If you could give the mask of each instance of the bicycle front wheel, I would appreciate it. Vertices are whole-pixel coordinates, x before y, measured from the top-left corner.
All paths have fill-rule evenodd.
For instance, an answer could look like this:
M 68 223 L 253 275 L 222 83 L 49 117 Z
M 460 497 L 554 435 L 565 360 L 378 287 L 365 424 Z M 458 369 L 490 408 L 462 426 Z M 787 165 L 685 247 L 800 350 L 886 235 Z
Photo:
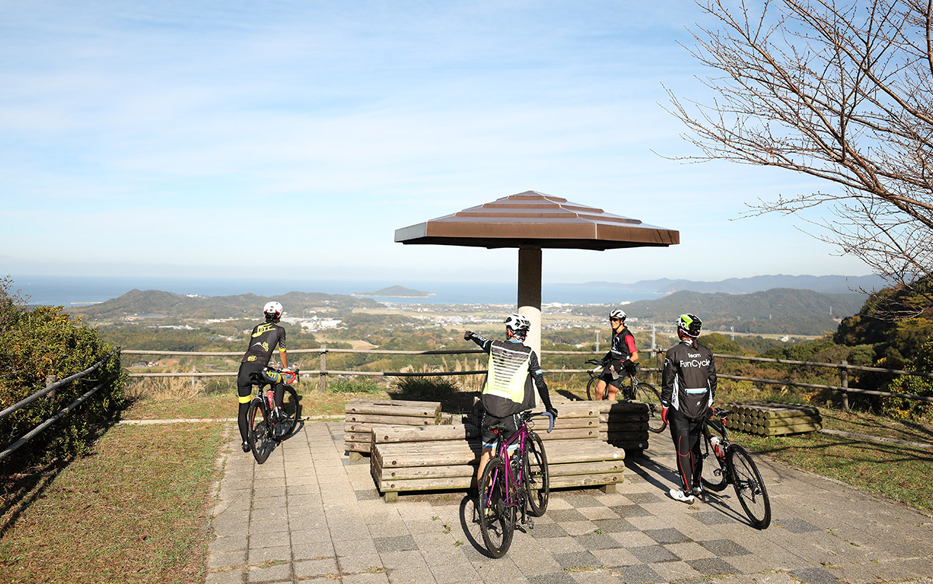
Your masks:
M 740 503 L 755 528 L 764 529 L 769 526 L 771 519 L 771 510 L 770 503 L 766 488 L 757 467 L 747 450 L 737 445 L 732 445 L 729 454 L 733 471 L 733 484 Z
M 301 408 L 300 399 L 295 389 L 291 387 L 284 387 L 283 399 L 281 408 L 283 416 L 276 423 L 275 427 L 276 439 L 283 440 L 289 437 L 295 429 L 300 415 Z
M 546 511 L 549 499 L 549 474 L 547 458 L 542 439 L 535 432 L 529 432 L 527 446 L 525 474 L 525 484 L 530 514 L 535 517 L 541 517 Z
M 492 557 L 497 558 L 504 556 L 507 552 L 512 542 L 515 525 L 515 508 L 507 504 L 505 488 L 505 470 L 504 463 L 501 457 L 495 457 L 487 463 L 480 480 L 479 513 L 481 532 L 487 550 Z
M 648 411 L 649 417 L 648 422 L 649 430 L 655 433 L 659 433 L 663 431 L 667 425 L 662 418 L 662 409 L 660 394 L 652 385 L 645 383 L 639 383 L 637 387 L 637 393 L 636 398 L 640 401 L 648 405 Z
M 710 438 L 714 436 L 723 439 L 721 433 L 712 426 L 707 424 L 706 428 L 709 433 L 708 438 L 705 431 L 701 436 L 699 445 L 701 454 L 701 479 L 703 487 L 709 490 L 717 492 L 723 491 L 727 486 L 726 473 L 722 467 L 720 460 L 716 455 L 712 444 Z
M 247 419 L 249 427 L 248 436 L 248 443 L 256 461 L 260 464 L 264 463 L 274 447 L 274 442 L 263 404 L 260 398 L 256 398 L 251 402 L 247 412 Z

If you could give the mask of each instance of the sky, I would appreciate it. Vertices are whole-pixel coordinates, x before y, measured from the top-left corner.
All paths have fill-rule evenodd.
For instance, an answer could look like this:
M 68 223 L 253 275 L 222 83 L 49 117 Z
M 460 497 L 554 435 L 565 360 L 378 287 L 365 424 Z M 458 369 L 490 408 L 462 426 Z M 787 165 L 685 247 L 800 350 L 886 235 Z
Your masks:
M 518 251 L 394 244 L 394 230 L 524 191 L 535 190 L 681 232 L 679 246 L 608 251 L 544 250 L 543 280 L 554 283 L 681 278 L 705 281 L 770 274 L 865 275 L 869 268 L 804 232 L 801 219 L 778 215 L 744 218 L 748 203 L 828 187 L 798 174 L 726 163 L 685 164 L 669 158 L 697 153 L 681 136 L 686 128 L 665 110 L 668 88 L 683 99 L 712 99 L 697 78 L 710 73 L 689 55 L 690 29 L 703 18 L 694 2 L 507 1 L 199 2 L 164 1 L 0 2 L 0 274 L 207 277 L 286 274 L 293 279 L 492 281 L 515 278 Z

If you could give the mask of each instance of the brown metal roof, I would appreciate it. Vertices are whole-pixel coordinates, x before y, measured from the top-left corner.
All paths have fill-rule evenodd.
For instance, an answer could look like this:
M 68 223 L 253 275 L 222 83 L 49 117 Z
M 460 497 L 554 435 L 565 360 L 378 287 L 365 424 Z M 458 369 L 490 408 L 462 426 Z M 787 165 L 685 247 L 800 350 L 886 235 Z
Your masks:
M 406 244 L 436 244 L 498 248 L 531 245 L 546 248 L 565 248 L 599 250 L 644 246 L 667 246 L 679 243 L 679 232 L 643 223 L 639 220 L 606 213 L 601 209 L 586 206 L 535 191 L 527 191 L 452 214 L 395 230 L 395 241 Z

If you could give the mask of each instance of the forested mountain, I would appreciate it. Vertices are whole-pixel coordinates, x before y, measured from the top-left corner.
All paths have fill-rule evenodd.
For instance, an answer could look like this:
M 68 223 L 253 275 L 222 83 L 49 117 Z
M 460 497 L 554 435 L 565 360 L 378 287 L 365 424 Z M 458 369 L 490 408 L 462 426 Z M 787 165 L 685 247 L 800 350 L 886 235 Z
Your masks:
M 835 331 L 838 325 L 838 319 L 857 313 L 865 301 L 865 296 L 856 293 L 838 294 L 823 294 L 809 290 L 789 289 L 774 289 L 750 294 L 703 293 L 684 291 L 674 293 L 659 299 L 633 302 L 623 307 L 629 316 L 648 321 L 671 322 L 680 314 L 693 313 L 700 316 L 707 330 L 728 330 L 733 326 L 736 333 L 767 334 L 820 334 Z M 594 307 L 580 307 L 575 310 L 580 313 L 593 312 Z
M 70 313 L 94 320 L 117 319 L 134 315 L 161 315 L 174 318 L 260 318 L 262 307 L 268 300 L 277 300 L 285 306 L 286 313 L 295 316 L 301 316 L 310 310 L 333 309 L 347 309 L 357 307 L 375 307 L 380 305 L 373 300 L 343 295 L 334 295 L 319 293 L 291 292 L 273 297 L 266 297 L 249 294 L 230 296 L 191 296 L 152 290 L 145 291 L 133 290 L 121 296 L 96 305 L 67 309 Z

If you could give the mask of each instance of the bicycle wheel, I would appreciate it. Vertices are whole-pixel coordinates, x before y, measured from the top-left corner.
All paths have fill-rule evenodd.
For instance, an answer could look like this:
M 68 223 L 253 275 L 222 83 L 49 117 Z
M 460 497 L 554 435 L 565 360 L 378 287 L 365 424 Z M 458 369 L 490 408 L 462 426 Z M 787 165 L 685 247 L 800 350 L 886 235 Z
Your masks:
M 660 394 L 652 385 L 645 383 L 639 383 L 637 387 L 637 400 L 647 404 L 649 417 L 648 422 L 649 430 L 655 433 L 659 433 L 663 431 L 667 425 L 662 419 L 662 408 Z
M 260 398 L 255 398 L 250 405 L 247 414 L 247 418 L 249 426 L 248 438 L 248 442 L 257 463 L 262 464 L 268 457 L 274 445 L 270 429 L 267 423 L 266 414 L 262 402 Z
M 493 558 L 499 558 L 506 554 L 511 544 L 515 526 L 515 508 L 507 505 L 506 496 L 504 488 L 505 476 L 504 461 L 499 457 L 495 457 L 487 463 L 480 481 L 479 512 L 481 532 L 487 550 Z
M 734 474 L 733 484 L 740 503 L 755 528 L 764 529 L 769 526 L 771 519 L 771 509 L 769 499 L 765 485 L 757 468 L 749 453 L 742 446 L 732 445 L 728 454 Z
M 535 517 L 542 517 L 546 511 L 549 499 L 549 473 L 546 453 L 540 436 L 533 432 L 529 432 L 527 446 L 527 452 L 525 474 L 525 484 L 529 506 L 529 513 Z
M 701 479 L 703 487 L 709 490 L 717 492 L 723 491 L 727 486 L 726 474 L 723 470 L 720 461 L 716 455 L 712 444 L 705 434 L 700 436 L 700 444 L 702 471 Z M 707 425 L 707 429 L 710 433 L 710 437 L 715 436 L 723 441 L 723 437 L 719 431 L 711 425 Z
M 586 387 L 586 391 L 587 399 L 592 401 L 596 400 L 596 396 L 595 391 L 599 378 L 595 376 L 591 376 L 588 382 Z
M 278 420 L 275 425 L 275 430 L 276 438 L 282 440 L 288 437 L 295 430 L 297 421 L 300 416 L 300 412 L 301 408 L 300 399 L 294 388 L 287 386 L 284 390 L 283 399 L 281 408 L 284 416 Z

